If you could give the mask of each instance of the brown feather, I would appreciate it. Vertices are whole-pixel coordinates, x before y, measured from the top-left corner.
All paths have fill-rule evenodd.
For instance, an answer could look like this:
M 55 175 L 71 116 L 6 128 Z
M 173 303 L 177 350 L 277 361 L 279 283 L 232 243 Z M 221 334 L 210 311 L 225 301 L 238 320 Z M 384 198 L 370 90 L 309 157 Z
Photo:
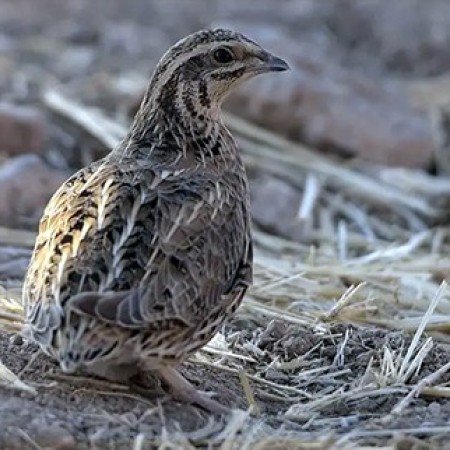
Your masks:
M 252 251 L 248 187 L 245 170 L 234 140 L 219 118 L 222 98 L 238 83 L 255 75 L 268 56 L 261 47 L 240 34 L 225 30 L 199 32 L 181 41 L 166 53 L 157 67 L 142 104 L 128 135 L 107 157 L 79 171 L 64 183 L 50 201 L 43 215 L 23 291 L 27 311 L 28 333 L 43 349 L 57 358 L 65 370 L 100 362 L 117 364 L 150 361 L 156 366 L 180 361 L 210 340 L 227 317 L 235 311 L 252 281 Z M 221 64 L 213 58 L 218 45 L 226 45 L 234 55 L 234 64 Z

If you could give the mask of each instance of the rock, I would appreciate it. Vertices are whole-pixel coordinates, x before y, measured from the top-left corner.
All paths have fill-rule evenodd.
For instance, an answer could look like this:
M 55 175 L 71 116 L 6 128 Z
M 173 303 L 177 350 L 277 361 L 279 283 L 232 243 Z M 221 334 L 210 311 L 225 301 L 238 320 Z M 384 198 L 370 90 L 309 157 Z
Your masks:
M 293 69 L 276 77 L 262 77 L 244 85 L 226 102 L 226 108 L 231 111 L 294 140 L 299 140 L 322 150 L 359 158 L 365 161 L 386 165 L 419 168 L 427 168 L 431 163 L 434 146 L 431 127 L 428 118 L 412 108 L 407 91 L 398 84 L 373 80 L 361 72 L 351 71 L 330 60 L 325 51 L 311 43 L 303 45 L 288 37 L 280 29 L 278 33 L 258 32 L 257 28 L 246 26 L 244 31 L 275 53 L 285 57 Z
M 39 445 L 39 448 L 43 448 L 47 450 L 75 450 L 77 446 L 75 439 L 67 430 L 57 425 L 46 425 L 39 429 L 34 437 L 35 442 Z
M 51 196 L 67 177 L 67 173 L 48 167 L 37 155 L 22 155 L 9 160 L 0 167 L 0 225 L 7 226 L 16 226 L 22 224 L 25 218 L 29 221 L 37 222 L 40 217 L 45 206 Z
M 11 247 L 0 247 L 0 280 L 23 279 L 30 260 L 31 254 L 30 250 L 26 249 Z
M 262 332 L 259 337 L 256 344 L 260 349 L 265 349 L 268 347 L 273 347 L 273 343 L 283 338 L 286 334 L 288 330 L 288 326 L 286 322 L 279 320 L 274 319 L 270 321 L 266 328 Z
M 37 153 L 42 151 L 46 133 L 46 121 L 43 114 L 31 107 L 21 106 L 5 103 L 0 103 L 0 152 L 4 152 L 12 155 L 16 155 L 24 153 Z
M 29 263 L 29 259 L 16 259 L 18 260 L 9 261 L 4 263 L 0 263 L 0 280 L 11 279 L 19 279 L 19 280 L 23 278 L 26 272 Z
M 441 416 L 442 412 L 442 408 L 440 404 L 436 401 L 435 401 L 431 403 L 430 403 L 427 408 L 429 414 L 433 417 L 437 417 Z
M 15 346 L 19 346 L 23 345 L 24 341 L 23 337 L 21 335 L 17 334 L 14 335 L 9 338 L 11 345 Z
M 302 223 L 296 219 L 301 200 L 301 193 L 295 187 L 280 179 L 270 176 L 263 176 L 250 181 L 252 212 L 253 219 L 260 227 L 266 231 L 296 240 L 301 240 L 302 234 Z

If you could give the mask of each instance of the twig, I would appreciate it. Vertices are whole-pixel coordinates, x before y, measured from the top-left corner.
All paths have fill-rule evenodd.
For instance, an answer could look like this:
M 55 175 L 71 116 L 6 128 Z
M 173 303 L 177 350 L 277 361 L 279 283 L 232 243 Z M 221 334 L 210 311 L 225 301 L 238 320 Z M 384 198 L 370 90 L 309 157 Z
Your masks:
M 84 385 L 89 385 L 97 389 L 111 389 L 121 391 L 129 391 L 131 386 L 115 383 L 113 383 L 106 380 L 99 380 L 94 378 L 78 376 L 74 376 L 57 373 L 48 372 L 46 375 L 49 378 L 59 381 L 67 382 L 71 384 Z
M 410 375 L 409 371 L 407 372 L 408 367 L 410 364 L 411 359 L 414 352 L 429 320 L 434 310 L 441 299 L 443 294 L 447 287 L 447 283 L 443 281 L 440 286 L 430 304 L 416 332 L 413 337 L 412 341 L 404 358 L 398 374 L 399 380 L 406 381 L 405 375 Z
M 450 370 L 450 361 L 442 367 L 426 377 L 419 381 L 414 387 L 400 402 L 395 405 L 390 414 L 386 416 L 382 419 L 382 423 L 385 424 L 391 421 L 395 417 L 401 415 L 415 397 L 417 397 L 423 393 L 423 391 L 437 381 L 442 375 Z
M 238 373 L 239 373 L 239 378 L 248 404 L 250 409 L 250 413 L 259 417 L 260 411 L 259 407 L 257 403 L 247 375 L 244 370 L 240 369 Z
M 44 92 L 43 99 L 45 105 L 54 112 L 76 124 L 106 147 L 110 149 L 116 146 L 120 140 L 126 133 L 126 129 L 116 122 L 109 119 L 102 113 L 98 110 L 80 105 L 54 90 Z

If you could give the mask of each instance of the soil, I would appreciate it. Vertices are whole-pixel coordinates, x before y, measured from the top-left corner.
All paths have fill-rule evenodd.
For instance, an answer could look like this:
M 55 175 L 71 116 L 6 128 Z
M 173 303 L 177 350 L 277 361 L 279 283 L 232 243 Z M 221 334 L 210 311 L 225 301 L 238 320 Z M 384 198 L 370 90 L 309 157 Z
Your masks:
M 22 379 L 38 390 L 38 396 L 6 389 L 0 391 L 0 420 L 3 430 L 0 440 L 0 448 L 22 448 L 25 434 L 35 441 L 42 439 L 48 429 L 58 426 L 67 431 L 82 448 L 89 445 L 100 446 L 108 442 L 129 444 L 130 440 L 141 432 L 150 437 L 160 436 L 163 425 L 160 417 L 168 417 L 167 425 L 179 423 L 184 432 L 196 430 L 206 425 L 208 414 L 192 406 L 176 403 L 168 398 L 156 380 L 146 378 L 148 394 L 144 396 L 132 390 L 134 386 L 115 385 L 103 380 L 84 377 L 63 376 L 56 364 L 34 346 L 3 333 L 0 337 L 0 345 L 3 363 L 15 373 L 22 373 Z M 196 386 L 200 380 L 208 380 L 200 389 L 213 390 L 224 404 L 234 404 L 244 406 L 239 392 L 238 383 L 230 384 L 230 378 L 219 371 L 213 371 L 188 365 L 180 371 Z M 144 390 L 142 383 L 134 389 Z
M 16 337 L 0 333 L 0 346 L 3 363 L 37 391 L 35 395 L 4 388 L 0 388 L 0 421 L 3 431 L 0 437 L 0 448 L 11 449 L 27 448 L 30 442 L 51 448 L 60 448 L 56 444 L 68 441 L 67 448 L 129 448 L 130 442 L 142 435 L 148 449 L 157 444 L 165 433 L 183 433 L 193 445 L 201 446 L 226 426 L 228 418 L 212 417 L 197 407 L 176 402 L 167 395 L 157 380 L 147 377 L 138 384 L 114 385 L 103 380 L 62 374 L 57 365 L 34 346 Z M 326 333 L 294 329 L 281 322 L 272 322 L 263 327 L 250 325 L 237 336 L 233 322 L 224 330 L 227 336 L 247 343 L 249 332 L 253 337 L 252 341 L 261 351 L 258 363 L 247 363 L 245 369 L 248 374 L 257 374 L 263 366 L 266 373 L 258 373 L 263 380 L 292 386 L 304 390 L 308 396 L 321 398 L 341 384 L 343 393 L 367 376 L 368 361 L 372 358 L 375 369 L 380 363 L 382 350 L 386 345 L 393 350 L 406 349 L 411 339 L 400 333 L 375 329 L 334 326 Z M 385 420 L 397 403 L 407 394 L 407 390 L 388 395 L 366 396 L 339 400 L 313 415 L 306 414 L 305 418 L 287 419 L 283 416 L 291 402 L 271 399 L 267 386 L 258 382 L 251 382 L 264 425 L 276 431 L 282 426 L 293 436 L 302 436 L 306 430 L 313 436 L 332 430 L 338 434 L 345 434 L 351 431 L 384 430 L 380 437 L 370 437 L 366 442 L 382 442 L 390 439 L 388 429 L 401 429 L 412 432 L 425 426 L 430 427 L 449 426 L 450 403 L 425 397 L 414 399 L 401 415 Z M 227 373 L 220 368 L 206 367 L 190 361 L 181 368 L 182 374 L 201 390 L 214 392 L 217 400 L 230 407 L 243 409 L 247 407 L 238 375 Z M 412 383 L 433 372 L 450 358 L 450 348 L 437 344 L 424 361 L 419 373 L 411 379 Z M 305 354 L 306 372 L 267 370 L 267 360 L 292 361 Z M 340 371 L 341 375 L 335 378 L 305 375 L 310 370 L 328 366 Z M 341 364 L 336 362 L 336 351 L 346 339 L 344 358 Z M 441 381 L 450 382 L 450 375 L 445 375 Z M 215 427 L 209 428 L 212 419 Z M 239 323 L 239 315 L 234 322 Z

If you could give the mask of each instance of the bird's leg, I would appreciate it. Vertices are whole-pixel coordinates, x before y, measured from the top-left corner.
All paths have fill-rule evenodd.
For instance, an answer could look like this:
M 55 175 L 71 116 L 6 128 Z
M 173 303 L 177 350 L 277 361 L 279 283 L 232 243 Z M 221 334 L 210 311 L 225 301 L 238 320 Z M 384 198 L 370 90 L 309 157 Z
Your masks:
M 168 387 L 170 393 L 174 398 L 183 402 L 195 404 L 212 413 L 221 414 L 229 412 L 229 409 L 212 399 L 206 394 L 200 392 L 173 367 L 166 366 L 156 369 L 157 374 Z
M 112 382 L 125 383 L 129 381 L 132 377 L 139 373 L 139 369 L 136 363 L 132 364 L 110 364 L 105 363 L 101 364 L 93 364 L 87 367 L 87 372 L 91 374 L 99 377 L 104 378 Z

